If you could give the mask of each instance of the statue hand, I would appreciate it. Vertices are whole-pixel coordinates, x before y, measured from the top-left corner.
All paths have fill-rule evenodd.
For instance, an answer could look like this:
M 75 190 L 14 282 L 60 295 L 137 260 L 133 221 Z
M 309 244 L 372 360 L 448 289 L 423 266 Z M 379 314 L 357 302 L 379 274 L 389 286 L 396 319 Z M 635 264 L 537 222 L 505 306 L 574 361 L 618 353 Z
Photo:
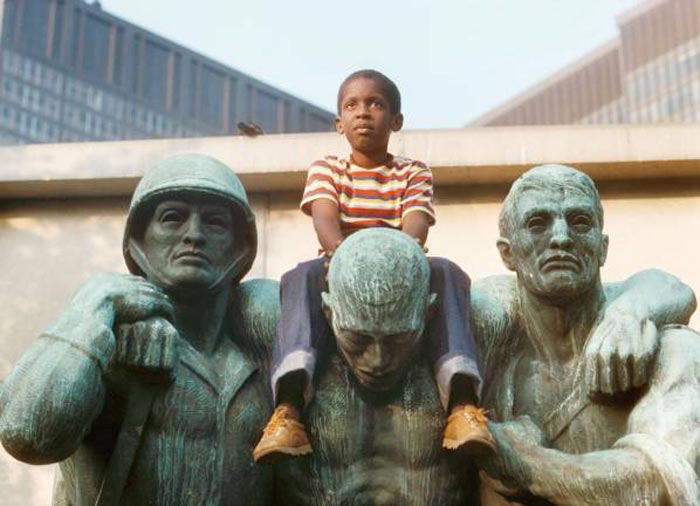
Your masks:
M 532 481 L 532 470 L 529 462 L 534 450 L 543 446 L 544 433 L 526 416 L 513 421 L 502 423 L 489 423 L 489 427 L 496 441 L 497 449 L 495 453 L 486 457 L 479 464 L 491 478 L 494 484 L 498 483 L 499 494 L 509 490 L 508 495 L 517 495 L 526 493 Z
M 161 290 L 151 283 L 140 277 L 128 274 L 108 273 L 103 273 L 94 276 L 84 285 L 79 289 L 71 303 L 71 308 L 80 312 L 83 317 L 87 315 L 98 315 L 105 319 L 104 323 L 111 327 L 115 324 L 128 323 L 147 319 L 154 316 L 160 316 L 173 320 L 173 308 L 168 298 Z
M 161 317 L 152 317 L 148 319 L 119 325 L 117 329 L 117 344 L 114 358 L 116 363 L 130 370 L 138 373 L 151 382 L 167 383 L 173 380 L 174 370 L 178 360 L 178 354 L 177 341 L 179 337 L 178 332 L 170 322 Z
M 622 311 L 611 306 L 606 310 L 603 320 L 594 331 L 584 351 L 583 364 L 586 384 L 591 394 L 600 394 L 611 395 L 642 386 L 648 381 L 658 345 L 658 333 L 655 325 L 650 319 L 642 319 L 631 311 Z

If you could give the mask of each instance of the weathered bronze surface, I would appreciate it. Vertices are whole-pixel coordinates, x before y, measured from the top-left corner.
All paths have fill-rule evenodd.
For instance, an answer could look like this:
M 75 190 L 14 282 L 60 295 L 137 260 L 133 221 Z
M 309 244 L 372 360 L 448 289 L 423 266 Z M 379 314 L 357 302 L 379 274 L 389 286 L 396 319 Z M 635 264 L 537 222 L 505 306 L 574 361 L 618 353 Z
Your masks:
M 208 157 L 191 155 L 167 159 L 146 175 L 135 192 L 124 237 L 124 256 L 132 275 L 99 274 L 79 290 L 64 313 L 26 352 L 0 389 L 0 439 L 7 450 L 20 460 L 35 464 L 61 462 L 54 504 L 203 505 L 430 505 L 479 504 L 486 505 L 692 505 L 700 503 L 700 336 L 683 325 L 696 306 L 693 292 L 673 276 L 648 270 L 618 284 L 602 284 L 599 272 L 607 254 L 608 238 L 603 233 L 603 212 L 595 186 L 583 173 L 565 166 L 542 166 L 529 171 L 514 184 L 502 208 L 498 246 L 504 264 L 517 275 L 487 278 L 473 285 L 472 312 L 484 378 L 483 401 L 491 411 L 497 455 L 467 456 L 440 448 L 445 419 L 421 334 L 435 298 L 429 291 L 429 268 L 423 250 L 404 233 L 369 229 L 352 235 L 338 249 L 329 268 L 329 290 L 322 298 L 333 332 L 320 351 L 313 399 L 305 414 L 314 454 L 273 467 L 253 465 L 251 452 L 270 413 L 269 357 L 279 315 L 278 284 L 269 280 L 239 282 L 251 266 L 256 250 L 255 224 L 241 184 L 228 168 Z
M 608 239 L 603 233 L 603 213 L 595 186 L 586 175 L 570 167 L 553 165 L 533 168 L 514 183 L 501 211 L 499 248 L 504 264 L 516 273 L 516 279 L 497 277 L 479 282 L 474 290 L 475 321 L 486 375 L 485 403 L 498 423 L 491 426 L 499 445 L 499 456 L 480 463 L 489 473 L 482 473 L 484 504 L 687 505 L 699 503 L 700 429 L 700 336 L 686 326 L 665 323 L 686 320 L 696 305 L 691 292 L 670 276 L 652 270 L 629 279 L 626 285 L 602 285 L 599 271 L 607 255 Z
M 320 353 L 315 396 L 307 411 L 306 423 L 314 450 L 313 455 L 297 459 L 280 467 L 279 474 L 286 505 L 451 505 L 474 504 L 472 497 L 476 488 L 469 460 L 464 456 L 449 453 L 440 447 L 445 418 L 422 339 L 426 315 L 434 298 L 428 291 L 429 269 L 425 255 L 416 242 L 401 232 L 383 229 L 359 231 L 345 241 L 334 254 L 328 273 L 329 291 L 322 296 L 336 339 L 328 339 L 329 347 Z
M 1 394 L 0 436 L 7 451 L 22 461 L 38 464 L 60 461 L 60 474 L 54 497 L 54 504 L 202 505 L 209 504 L 268 505 L 273 499 L 273 470 L 252 466 L 251 448 L 270 412 L 267 359 L 279 309 L 277 284 L 265 280 L 238 284 L 256 256 L 255 223 L 240 182 L 227 167 L 208 157 L 192 155 L 167 159 L 146 174 L 134 194 L 124 238 L 124 256 L 133 275 L 102 274 L 93 279 L 80 289 L 65 312 L 28 350 L 5 381 Z

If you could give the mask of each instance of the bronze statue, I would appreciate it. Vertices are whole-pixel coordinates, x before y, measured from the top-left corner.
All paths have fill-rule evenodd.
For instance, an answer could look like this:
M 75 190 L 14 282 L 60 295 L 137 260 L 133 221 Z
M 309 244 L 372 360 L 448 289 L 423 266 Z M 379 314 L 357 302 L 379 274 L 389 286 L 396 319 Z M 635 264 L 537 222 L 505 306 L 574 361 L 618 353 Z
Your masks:
M 320 350 L 315 397 L 307 409 L 306 423 L 314 453 L 279 465 L 280 491 L 285 505 L 453 505 L 472 504 L 476 488 L 468 457 L 460 454 L 452 454 L 440 447 L 445 416 L 424 346 L 423 331 L 427 315 L 436 296 L 429 293 L 429 266 L 422 248 L 407 235 L 389 229 L 370 229 L 357 232 L 345 240 L 333 256 L 328 273 L 329 292 L 323 294 L 323 304 L 336 339 L 327 339 L 328 349 Z
M 80 289 L 66 311 L 26 352 L 0 389 L 0 441 L 13 456 L 30 463 L 61 462 L 54 504 L 268 505 L 424 504 L 475 505 L 478 486 L 474 464 L 482 467 L 482 502 L 485 506 L 504 504 L 696 504 L 698 499 L 697 416 L 700 340 L 689 328 L 664 324 L 687 320 L 695 305 L 693 293 L 675 278 L 653 270 L 642 273 L 621 284 L 601 285 L 599 273 L 609 243 L 602 231 L 602 209 L 593 181 L 574 169 L 555 165 L 533 169 L 515 184 L 503 207 L 499 248 L 504 261 L 518 276 L 489 278 L 473 285 L 473 326 L 481 348 L 486 404 L 492 411 L 498 454 L 475 456 L 443 451 L 440 444 L 445 418 L 422 336 L 435 296 L 429 293 L 429 269 L 424 253 L 409 237 L 392 230 L 365 230 L 348 238 L 332 258 L 324 307 L 334 335 L 319 352 L 314 398 L 305 415 L 314 454 L 273 468 L 253 465 L 251 451 L 270 412 L 269 353 L 279 313 L 278 284 L 270 281 L 240 282 L 256 255 L 255 223 L 241 184 L 228 168 L 208 157 L 191 155 L 165 160 L 143 178 L 134 195 L 124 236 L 124 256 L 132 275 L 102 274 Z
M 0 440 L 15 458 L 34 464 L 60 462 L 60 473 L 53 504 L 204 505 L 269 505 L 273 498 L 272 470 L 253 466 L 251 450 L 270 412 L 268 356 L 279 310 L 277 282 L 239 282 L 252 264 L 256 251 L 256 227 L 244 190 L 237 177 L 219 161 L 200 155 L 185 155 L 164 160 L 144 176 L 134 193 L 124 236 L 124 256 L 132 275 L 101 274 L 82 287 L 57 321 L 33 343 L 6 380 L 0 392 Z
M 486 371 L 484 398 L 496 422 L 491 425 L 498 444 L 498 455 L 482 462 L 483 505 L 521 504 L 632 505 L 700 505 L 700 445 L 700 336 L 685 326 L 664 324 L 685 319 L 686 323 L 696 304 L 689 290 L 662 273 L 649 272 L 641 289 L 618 298 L 620 285 L 602 285 L 599 271 L 607 256 L 608 238 L 603 232 L 603 211 L 595 185 L 585 174 L 567 166 L 550 165 L 533 168 L 515 182 L 502 207 L 498 247 L 504 264 L 517 274 L 517 279 L 498 277 L 480 281 L 473 292 L 475 323 Z M 604 328 L 604 317 L 616 313 L 632 322 L 626 334 L 624 326 Z M 600 338 L 600 333 L 618 332 L 606 340 Z

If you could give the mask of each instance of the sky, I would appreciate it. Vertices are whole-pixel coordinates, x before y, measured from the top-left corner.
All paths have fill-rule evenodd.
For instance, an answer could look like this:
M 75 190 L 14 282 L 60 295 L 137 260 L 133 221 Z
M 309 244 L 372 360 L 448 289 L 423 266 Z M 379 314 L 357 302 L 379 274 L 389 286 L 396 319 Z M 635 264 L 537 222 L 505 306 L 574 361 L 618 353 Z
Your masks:
M 361 68 L 376 68 L 397 82 L 402 94 L 405 128 L 459 128 L 618 35 L 616 16 L 641 2 L 636 0 L 354 0 L 350 3 L 337 0 L 101 0 L 102 9 L 109 12 L 330 111 L 334 111 L 338 84 L 350 73 Z

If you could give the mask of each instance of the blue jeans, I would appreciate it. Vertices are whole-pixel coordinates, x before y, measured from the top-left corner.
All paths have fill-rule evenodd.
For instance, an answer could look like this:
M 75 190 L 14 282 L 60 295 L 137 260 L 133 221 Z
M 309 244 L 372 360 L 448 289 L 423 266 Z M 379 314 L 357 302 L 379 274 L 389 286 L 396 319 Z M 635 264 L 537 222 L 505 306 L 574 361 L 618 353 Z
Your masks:
M 325 256 L 299 264 L 283 275 L 281 282 L 281 303 L 282 309 L 274 351 L 274 370 L 272 378 L 272 385 L 276 400 L 280 379 L 287 374 L 298 371 L 304 371 L 306 376 L 304 396 L 307 405 L 313 395 L 312 379 L 314 374 L 318 349 L 322 339 L 332 334 L 322 309 L 321 293 L 328 290 L 323 264 L 328 261 Z M 477 365 L 477 351 L 470 325 L 470 279 L 455 263 L 443 258 L 431 257 L 429 261 L 430 267 L 430 292 L 438 294 L 436 312 L 426 325 L 426 334 L 431 361 L 442 404 L 446 410 L 449 404 L 452 378 L 457 374 L 466 375 L 473 380 L 475 393 L 480 394 L 482 380 Z

